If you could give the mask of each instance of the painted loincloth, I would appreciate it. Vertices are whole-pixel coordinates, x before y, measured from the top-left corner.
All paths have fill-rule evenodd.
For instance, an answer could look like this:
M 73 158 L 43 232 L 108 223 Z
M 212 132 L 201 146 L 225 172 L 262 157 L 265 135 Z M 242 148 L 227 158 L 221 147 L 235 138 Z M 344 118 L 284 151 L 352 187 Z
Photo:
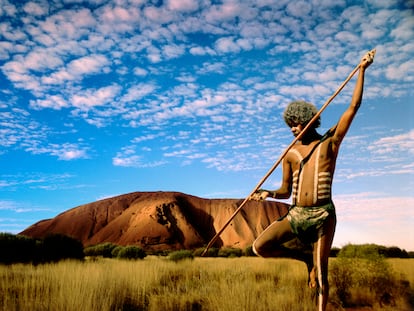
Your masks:
M 312 243 L 317 241 L 319 229 L 322 227 L 328 217 L 336 217 L 335 209 L 334 204 L 331 202 L 325 205 L 313 207 L 308 207 L 292 206 L 286 216 L 291 226 L 292 230 L 303 243 Z

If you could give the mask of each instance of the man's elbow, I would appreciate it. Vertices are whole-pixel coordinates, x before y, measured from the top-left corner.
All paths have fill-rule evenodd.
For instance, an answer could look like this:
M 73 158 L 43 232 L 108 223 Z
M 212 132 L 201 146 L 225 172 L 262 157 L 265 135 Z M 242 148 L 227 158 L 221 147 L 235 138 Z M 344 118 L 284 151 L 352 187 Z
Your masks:
M 279 199 L 289 199 L 290 198 L 290 194 L 284 194 L 280 196 L 279 195 Z
M 289 199 L 291 195 L 291 191 L 287 190 L 281 190 L 276 192 L 276 198 L 279 199 Z

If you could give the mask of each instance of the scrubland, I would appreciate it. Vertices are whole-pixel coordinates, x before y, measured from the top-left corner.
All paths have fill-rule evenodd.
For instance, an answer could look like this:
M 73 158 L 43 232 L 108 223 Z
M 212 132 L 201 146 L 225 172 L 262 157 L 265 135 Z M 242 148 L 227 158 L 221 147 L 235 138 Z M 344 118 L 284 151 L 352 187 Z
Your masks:
M 199 258 L 174 262 L 164 257 L 149 256 L 144 259 L 133 261 L 101 258 L 96 260 L 68 261 L 34 266 L 29 264 L 0 265 L 0 310 L 7 311 L 21 310 L 80 311 L 97 310 L 101 311 L 130 310 L 166 311 L 193 310 L 223 311 L 244 310 L 264 311 L 273 310 L 299 311 L 316 310 L 315 291 L 307 288 L 307 275 L 305 265 L 297 261 L 286 259 L 265 259 L 254 257 L 226 258 Z M 331 290 L 329 310 L 359 310 L 395 310 L 408 311 L 413 309 L 414 285 L 414 259 L 388 259 L 367 261 L 362 259 L 351 259 L 343 260 L 335 258 L 330 260 L 330 276 Z

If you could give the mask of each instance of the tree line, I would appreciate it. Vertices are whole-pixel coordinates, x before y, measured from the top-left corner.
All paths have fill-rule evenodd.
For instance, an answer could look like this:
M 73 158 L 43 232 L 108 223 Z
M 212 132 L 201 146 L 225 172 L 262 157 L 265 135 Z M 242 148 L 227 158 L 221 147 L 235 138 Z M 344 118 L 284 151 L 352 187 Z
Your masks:
M 111 243 L 103 243 L 96 245 L 84 247 L 81 242 L 73 238 L 60 234 L 51 234 L 42 239 L 36 239 L 20 235 L 15 235 L 8 233 L 0 233 L 0 263 L 4 264 L 21 263 L 27 263 L 40 264 L 44 263 L 55 262 L 66 259 L 73 259 L 82 260 L 86 257 L 97 257 L 127 259 L 142 259 L 147 256 L 147 252 L 140 247 L 135 245 L 127 246 L 121 246 Z M 330 257 L 368 258 L 378 257 L 385 258 L 414 258 L 414 252 L 408 252 L 397 247 L 389 247 L 373 244 L 363 244 L 361 245 L 349 244 L 341 248 L 332 248 Z M 233 248 L 211 248 L 207 253 L 207 257 L 230 257 L 255 256 L 250 246 L 245 249 Z M 191 258 L 200 256 L 204 248 L 199 248 L 194 250 L 184 250 L 164 251 L 156 253 L 152 253 L 152 255 L 169 256 L 173 260 L 177 260 L 177 258 Z

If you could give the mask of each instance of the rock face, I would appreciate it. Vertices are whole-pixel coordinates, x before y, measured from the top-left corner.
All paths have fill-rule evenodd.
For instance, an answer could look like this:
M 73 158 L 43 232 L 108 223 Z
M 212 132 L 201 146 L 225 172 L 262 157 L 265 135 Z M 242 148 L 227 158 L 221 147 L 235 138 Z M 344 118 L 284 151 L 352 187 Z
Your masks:
M 191 249 L 206 245 L 211 239 L 222 227 L 234 212 L 243 200 L 233 199 L 205 199 L 177 192 L 135 192 L 98 201 L 73 208 L 51 219 L 41 221 L 27 228 L 20 234 L 35 238 L 42 238 L 49 234 L 64 234 L 79 240 L 86 246 L 109 242 L 120 245 L 138 245 L 145 249 L 154 251 L 163 250 Z M 214 247 L 234 247 L 243 248 L 252 244 L 253 240 L 272 222 L 287 213 L 288 205 L 278 202 L 267 201 L 263 202 L 249 201 L 235 217 L 216 242 Z

